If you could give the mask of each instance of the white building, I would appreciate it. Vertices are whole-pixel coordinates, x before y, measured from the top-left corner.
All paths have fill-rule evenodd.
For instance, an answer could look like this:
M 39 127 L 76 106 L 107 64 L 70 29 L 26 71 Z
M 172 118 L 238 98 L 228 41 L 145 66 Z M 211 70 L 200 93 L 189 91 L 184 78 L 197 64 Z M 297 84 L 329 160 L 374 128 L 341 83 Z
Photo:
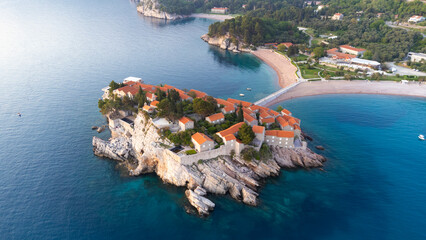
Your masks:
M 336 13 L 332 16 L 331 20 L 342 20 L 344 16 L 344 15 L 340 13 Z
M 182 117 L 179 121 L 179 125 L 182 131 L 188 130 L 189 129 L 193 129 L 194 127 L 194 121 L 193 121 L 190 119 L 186 117 Z
M 214 148 L 214 144 L 213 140 L 209 138 L 209 137 L 202 133 L 201 133 L 198 132 L 193 135 L 192 135 L 191 139 L 194 145 L 194 146 L 198 152 L 201 152 L 210 150 Z
M 362 56 L 363 54 L 366 50 L 367 49 L 357 48 L 353 47 L 349 45 L 342 45 L 339 47 L 341 52 L 344 53 L 351 54 L 357 56 Z
M 408 59 L 409 57 L 412 62 L 417 62 L 426 61 L 426 55 L 425 53 L 421 53 L 409 52 L 408 55 Z
M 132 76 L 125 78 L 123 82 L 123 83 L 132 82 L 138 82 L 143 83 L 142 79 L 138 77 L 130 77 Z
M 211 9 L 211 13 L 226 14 L 228 13 L 229 9 L 226 7 L 215 7 Z
M 410 18 L 408 21 L 408 22 L 415 23 L 419 23 L 425 21 L 425 17 L 416 15 L 415 15 L 411 17 Z

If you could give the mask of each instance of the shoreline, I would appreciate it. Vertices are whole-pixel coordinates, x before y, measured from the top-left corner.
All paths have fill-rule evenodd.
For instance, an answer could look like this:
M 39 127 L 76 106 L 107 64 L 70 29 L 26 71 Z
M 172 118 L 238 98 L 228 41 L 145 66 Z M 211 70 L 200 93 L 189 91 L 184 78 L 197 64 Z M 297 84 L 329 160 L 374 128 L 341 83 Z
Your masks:
M 362 80 L 354 80 L 350 81 L 346 80 L 331 80 L 327 81 L 321 81 L 303 82 L 267 103 L 264 105 L 267 107 L 277 104 L 284 101 L 296 98 L 321 95 L 340 94 L 363 94 L 386 95 L 402 96 L 421 97 L 426 98 L 426 84 L 415 82 L 417 83 L 401 84 L 400 82 L 388 81 L 377 81 L 377 82 Z
M 276 72 L 281 89 L 288 87 L 298 82 L 300 83 L 288 90 L 278 94 L 273 100 L 267 101 L 264 106 L 269 107 L 275 104 L 291 99 L 310 96 L 336 94 L 366 94 L 387 95 L 402 96 L 421 97 L 426 98 L 426 83 L 414 82 L 406 84 L 395 81 L 379 81 L 357 80 L 337 80 L 315 81 L 310 81 L 300 82 L 300 80 L 296 74 L 297 68 L 286 57 L 268 49 L 261 49 L 250 52 L 255 56 L 261 60 L 269 66 Z
M 211 14 L 205 13 L 193 13 L 188 17 L 201 18 L 210 19 L 214 20 L 225 21 L 225 20 L 234 18 L 234 16 L 230 15 Z
M 298 78 L 296 74 L 297 67 L 292 64 L 286 57 L 271 50 L 267 49 L 258 49 L 258 50 L 250 52 L 255 56 L 261 60 L 273 69 L 276 73 L 278 77 L 279 85 L 283 88 L 287 87 L 297 82 L 298 82 Z

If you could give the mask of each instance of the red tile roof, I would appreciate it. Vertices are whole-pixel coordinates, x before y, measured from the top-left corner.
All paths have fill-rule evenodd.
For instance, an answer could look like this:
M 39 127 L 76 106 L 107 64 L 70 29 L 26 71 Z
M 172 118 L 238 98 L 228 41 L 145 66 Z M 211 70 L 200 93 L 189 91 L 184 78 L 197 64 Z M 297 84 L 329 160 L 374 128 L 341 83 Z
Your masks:
M 282 117 L 280 116 L 276 118 L 276 119 L 278 123 L 281 127 L 285 127 L 285 126 L 289 125 L 288 121 L 287 121 Z
M 235 108 L 234 106 L 227 106 L 222 109 L 227 113 L 232 111 L 236 109 Z
M 293 138 L 294 136 L 294 132 L 292 131 L 275 130 L 266 130 L 265 133 L 266 136 L 274 136 L 278 137 Z
M 228 128 L 217 133 L 219 135 L 222 137 L 223 137 L 230 134 L 234 134 L 238 132 L 240 128 L 244 123 L 245 122 L 242 122 L 235 124 L 232 126 Z
M 365 51 L 366 51 L 366 49 L 358 48 L 353 47 L 349 45 L 341 45 L 340 48 L 350 49 L 349 50 L 360 52 Z
M 239 105 L 241 103 L 243 107 L 248 107 L 252 105 L 252 103 L 240 100 L 229 98 L 228 97 L 227 101 L 232 103 L 235 104 Z
M 159 102 L 160 101 L 152 101 L 150 105 L 153 106 L 157 106 Z
M 262 124 L 265 123 L 274 123 L 275 121 L 275 119 L 273 118 L 262 118 L 264 119 L 260 119 L 260 120 Z
M 181 117 L 183 118 L 179 119 L 179 123 L 180 122 L 184 124 L 188 123 L 189 122 L 193 122 L 191 119 L 186 117 Z
M 265 129 L 265 127 L 256 125 L 252 127 L 253 132 L 256 133 L 264 133 Z
M 207 96 L 207 94 L 203 92 L 196 90 L 192 89 L 188 92 L 194 92 L 195 93 L 197 98 L 202 98 L 206 96 Z
M 255 118 L 250 115 L 246 113 L 244 113 L 243 116 L 244 116 L 244 120 L 248 121 L 250 123 L 256 120 Z
M 282 109 L 284 110 L 281 110 L 281 113 L 284 115 L 289 115 L 289 117 L 292 113 L 288 110 L 286 109 Z
M 231 134 L 229 134 L 225 136 L 224 135 L 225 141 L 237 140 L 236 139 L 235 135 Z
M 137 94 L 139 90 L 139 88 L 135 88 L 137 87 L 127 85 L 127 86 L 122 87 L 117 89 L 117 91 L 121 91 L 125 93 L 125 94 L 129 94 L 133 96 Z
M 198 133 L 196 133 L 192 135 L 192 139 L 194 139 L 194 141 L 201 145 L 202 144 L 208 141 L 214 142 L 213 141 L 213 140 L 209 138 L 209 137 L 202 133 L 196 132 Z
M 282 44 L 288 48 L 293 45 L 291 42 L 285 42 L 280 44 L 281 45 Z
M 273 118 L 273 115 L 269 113 L 270 112 L 263 110 L 265 109 L 260 109 L 259 112 L 259 118 L 262 119 L 269 118 Z
M 212 122 L 217 120 L 224 119 L 224 114 L 222 113 L 218 113 L 211 115 L 205 118 Z

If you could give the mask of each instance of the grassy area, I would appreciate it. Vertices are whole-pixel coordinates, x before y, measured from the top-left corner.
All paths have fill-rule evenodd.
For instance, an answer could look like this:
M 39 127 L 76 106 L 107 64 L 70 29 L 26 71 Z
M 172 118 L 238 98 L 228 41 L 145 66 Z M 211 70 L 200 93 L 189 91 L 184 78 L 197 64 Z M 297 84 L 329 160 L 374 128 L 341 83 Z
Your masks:
M 297 62 L 300 61 L 305 61 L 310 57 L 308 56 L 303 54 L 299 54 L 296 56 L 291 57 L 292 60 Z
M 309 64 L 299 64 L 299 67 L 302 74 L 302 77 L 306 79 L 314 78 L 318 78 L 318 72 L 322 71 L 320 70 L 322 69 L 312 68 L 310 69 L 308 65 Z

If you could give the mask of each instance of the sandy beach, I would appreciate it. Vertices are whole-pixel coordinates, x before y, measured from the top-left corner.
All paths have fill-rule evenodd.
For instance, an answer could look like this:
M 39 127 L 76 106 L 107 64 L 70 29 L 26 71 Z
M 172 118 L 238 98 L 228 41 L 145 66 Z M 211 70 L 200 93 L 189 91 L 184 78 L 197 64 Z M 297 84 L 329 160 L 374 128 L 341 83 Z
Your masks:
M 331 94 L 372 94 L 395 95 L 420 97 L 426 97 L 426 83 L 422 83 L 414 82 L 406 84 L 401 84 L 400 82 L 388 81 L 379 81 L 377 82 L 361 80 L 352 81 L 340 80 L 330 80 L 328 81 L 321 81 L 303 82 L 264 105 L 266 106 L 270 106 L 286 100 L 300 97 L 309 96 Z
M 296 73 L 297 69 L 286 57 L 271 50 L 267 49 L 259 49 L 251 53 L 256 56 L 267 64 L 275 70 L 279 78 L 279 83 L 282 88 L 286 87 L 297 82 L 297 77 Z
M 214 20 L 225 21 L 225 20 L 234 18 L 234 16 L 230 15 L 223 15 L 215 14 L 197 13 L 193 13 L 195 14 L 191 14 L 190 17 L 201 18 L 213 19 Z

